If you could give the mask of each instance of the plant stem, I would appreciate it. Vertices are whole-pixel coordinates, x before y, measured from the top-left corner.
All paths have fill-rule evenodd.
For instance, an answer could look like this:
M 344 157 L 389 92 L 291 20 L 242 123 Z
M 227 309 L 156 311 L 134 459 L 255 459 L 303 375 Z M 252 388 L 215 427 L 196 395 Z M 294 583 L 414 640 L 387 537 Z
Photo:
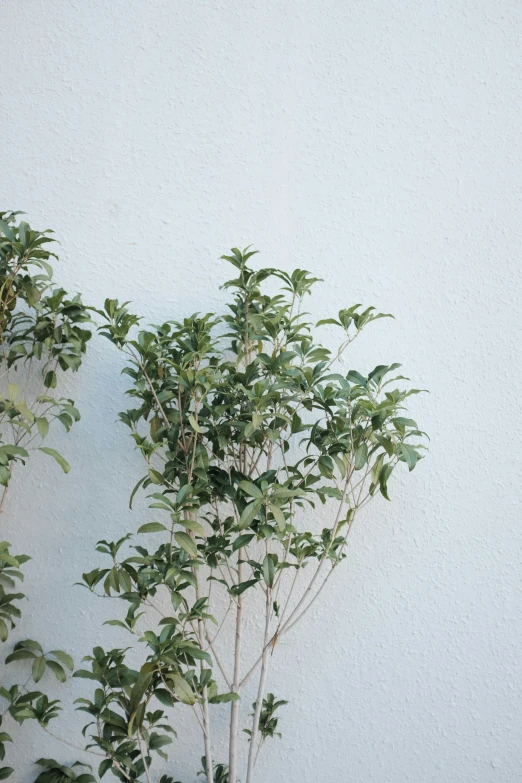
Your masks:
M 257 756 L 255 751 L 259 725 L 259 720 L 261 712 L 265 689 L 268 670 L 268 666 L 270 657 L 269 652 L 269 646 L 266 646 L 262 657 L 261 671 L 257 697 L 252 726 L 249 751 L 246 783 L 252 783 L 253 779 L 255 761 Z
M 203 700 L 202 711 L 203 725 L 204 743 L 206 763 L 206 771 L 207 783 L 213 783 L 213 767 L 211 743 L 208 692 L 206 684 L 202 691 Z M 199 643 L 202 650 L 204 649 L 206 636 L 204 619 L 198 617 L 198 629 Z M 196 582 L 196 602 L 201 598 L 201 591 L 199 569 L 197 566 L 193 568 L 193 572 Z M 192 530 L 190 534 L 193 540 L 196 538 Z M 186 513 L 186 517 L 191 518 L 193 515 Z M 201 669 L 203 669 L 203 662 L 201 662 Z
M 211 745 L 210 729 L 209 705 L 207 687 L 206 685 L 203 690 L 203 703 L 202 707 L 203 727 L 206 765 L 206 773 L 207 783 L 213 783 L 213 765 Z
M 270 590 L 268 590 L 266 601 L 266 619 L 261 669 L 258 689 L 251 730 L 246 783 L 253 783 L 254 767 L 257 756 L 256 749 L 256 745 L 259 727 L 259 721 L 261 713 L 268 671 L 269 659 L 270 659 L 268 641 L 271 604 L 271 599 Z
M 280 629 L 279 633 L 282 634 L 287 630 L 296 614 L 307 600 L 321 572 L 328 555 L 329 547 L 327 547 L 321 559 L 317 569 L 308 586 L 303 595 L 290 615 L 287 620 Z M 350 474 L 347 475 L 342 496 L 332 530 L 331 537 L 331 542 L 334 541 L 340 522 L 343 509 L 348 492 L 350 483 Z
M 208 647 L 210 648 L 223 677 L 229 690 L 232 690 L 232 685 L 230 682 L 223 665 L 220 659 L 217 654 L 214 646 L 213 641 L 208 632 L 206 638 L 208 643 Z
M 298 616 L 292 620 L 290 617 L 281 630 L 280 635 L 288 633 L 302 618 L 309 610 L 318 598 L 332 574 L 337 563 L 334 563 L 319 588 Z M 362 493 L 364 488 L 364 484 L 369 472 L 368 467 L 362 479 L 357 486 L 361 485 L 357 500 L 354 500 L 354 512 L 345 535 L 343 543 L 340 549 L 340 554 L 342 553 L 346 545 L 355 523 L 358 513 L 364 504 L 361 501 Z M 369 494 L 365 501 L 373 497 Z M 295 611 L 292 615 L 294 617 Z
M 150 777 L 149 768 L 147 764 L 145 754 L 143 750 L 141 735 L 139 731 L 137 735 L 140 755 L 141 756 L 147 780 L 147 783 L 152 783 Z
M 83 747 L 74 743 L 70 742 L 64 738 L 54 733 L 44 726 L 42 726 L 43 729 L 48 735 L 66 745 L 69 747 L 73 748 L 87 754 L 93 755 L 100 756 L 104 759 L 106 757 L 105 753 L 97 752 Z
M 280 635 L 283 635 L 289 632 L 302 618 L 308 611 L 315 602 L 320 595 L 331 575 L 334 570 L 334 565 L 331 569 L 314 595 L 306 606 L 303 610 L 298 616 L 294 618 L 290 625 L 286 624 L 284 628 L 281 630 Z
M 229 783 L 237 783 L 238 728 L 239 720 L 239 699 L 231 702 L 230 721 L 229 750 Z M 239 695 L 240 689 L 240 670 L 241 664 L 243 621 L 243 594 L 239 594 L 237 602 L 235 638 L 234 659 L 234 667 L 232 687 L 233 691 Z M 242 547 L 238 553 L 238 583 L 243 582 L 244 558 L 244 550 Z
M 264 653 L 271 647 L 273 648 L 278 639 L 289 631 L 292 626 L 300 619 L 317 596 L 314 596 L 311 601 L 303 610 L 296 619 L 295 616 L 306 601 L 312 590 L 322 570 L 327 558 L 328 550 L 326 550 L 319 563 L 317 569 L 303 595 L 290 615 L 284 624 L 283 619 L 286 612 L 291 594 L 293 591 L 299 569 L 297 570 L 288 595 L 279 624 L 275 632 L 272 636 L 265 644 L 262 653 L 244 677 L 240 684 L 241 688 L 245 685 L 262 661 Z M 332 530 L 331 541 L 334 539 L 340 522 L 342 511 L 349 489 L 351 474 L 350 472 L 345 482 L 344 491 L 334 523 Z M 320 586 L 319 593 L 322 589 L 324 584 Z
M 2 513 L 4 504 L 6 497 L 8 489 L 8 487 L 4 485 L 0 501 L 0 514 Z

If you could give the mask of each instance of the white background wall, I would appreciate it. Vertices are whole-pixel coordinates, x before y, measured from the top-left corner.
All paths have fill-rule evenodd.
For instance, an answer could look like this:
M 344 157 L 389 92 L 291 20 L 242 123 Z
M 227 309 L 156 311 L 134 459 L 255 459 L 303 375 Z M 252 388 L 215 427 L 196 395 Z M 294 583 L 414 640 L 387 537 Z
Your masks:
M 348 562 L 310 622 L 287 640 L 275 663 L 273 689 L 291 702 L 282 716 L 283 736 L 263 758 L 260 780 L 294 783 L 519 783 L 522 763 L 520 526 L 521 424 L 520 409 L 521 59 L 522 8 L 516 0 L 392 1 L 183 2 L 123 0 L 4 0 L 2 7 L 1 199 L 3 207 L 24 209 L 34 227 L 53 226 L 61 242 L 59 280 L 99 306 L 107 295 L 129 300 L 152 322 L 214 307 L 224 299 L 218 287 L 228 271 L 215 259 L 233 244 L 256 243 L 266 264 L 310 269 L 325 279 L 311 307 L 318 317 L 360 300 L 396 314 L 397 320 L 373 325 L 354 350 L 349 363 L 366 372 L 379 362 L 400 361 L 415 383 L 432 391 L 413 403 L 413 412 L 431 436 L 431 454 L 407 480 L 394 482 L 392 503 L 379 502 L 353 537 Z M 82 411 L 82 423 L 54 441 L 73 463 L 68 477 L 47 460 L 35 461 L 7 503 L 3 535 L 34 556 L 26 586 L 30 601 L 21 634 L 72 650 L 78 661 L 95 643 L 122 644 L 126 638 L 100 623 L 114 612 L 72 583 L 101 561 L 92 546 L 101 537 L 116 537 L 147 519 L 127 509 L 128 495 L 143 468 L 116 413 L 124 407 L 120 356 L 102 339 L 95 340 L 82 372 L 68 386 Z M 16 760 L 26 768 L 19 781 L 30 781 L 29 762 L 41 755 L 71 760 L 76 754 L 29 726 Z M 191 728 L 174 746 L 170 771 L 186 783 L 194 783 L 195 734 Z M 69 706 L 57 730 L 78 743 L 80 721 Z M 61 690 L 67 704 L 87 689 L 83 682 Z

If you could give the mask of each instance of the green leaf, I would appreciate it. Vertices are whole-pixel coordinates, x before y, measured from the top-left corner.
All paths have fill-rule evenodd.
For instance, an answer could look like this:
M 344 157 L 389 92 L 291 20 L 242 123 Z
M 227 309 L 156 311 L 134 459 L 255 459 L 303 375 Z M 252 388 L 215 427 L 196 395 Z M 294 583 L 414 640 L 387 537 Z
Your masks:
M 141 669 L 138 678 L 131 691 L 130 698 L 130 709 L 134 712 L 140 703 L 151 682 L 154 671 L 157 667 L 157 664 L 149 663 L 145 663 Z
M 10 457 L 17 457 L 26 458 L 29 456 L 27 450 L 20 446 L 15 445 L 11 444 L 6 444 L 0 447 L 0 454 Z
M 0 768 L 0 780 L 3 780 L 9 777 L 14 771 L 14 769 L 10 767 L 4 767 Z
M 286 524 L 286 520 L 283 511 L 277 506 L 269 503 L 268 507 L 275 519 L 279 529 L 282 533 L 284 531 Z
M 391 474 L 393 470 L 393 466 L 389 463 L 382 466 L 379 476 L 379 484 L 381 493 L 385 499 L 390 500 L 388 495 L 387 484 L 388 479 Z
M 211 667 L 212 663 L 212 659 L 208 653 L 195 646 L 196 645 L 185 645 L 179 650 L 185 651 L 189 655 L 197 660 L 203 660 L 207 662 Z
M 402 417 L 397 417 L 392 419 L 393 424 L 399 429 L 405 430 L 405 428 L 410 428 L 417 429 L 417 423 L 413 420 L 408 418 Z
M 74 678 L 79 678 L 93 680 L 98 680 L 98 675 L 97 675 L 92 672 L 88 670 L 82 669 L 84 670 L 76 670 L 73 675 Z
M 321 486 L 316 489 L 317 494 L 321 496 L 325 496 L 332 497 L 338 500 L 342 500 L 343 494 L 337 487 L 325 486 Z
M 149 744 L 149 748 L 155 750 L 164 746 L 172 743 L 173 739 L 164 735 L 159 735 L 154 733 L 150 735 Z
M 67 678 L 65 671 L 62 666 L 58 663 L 52 660 L 47 660 L 46 662 L 48 669 L 49 667 L 57 679 L 60 683 L 66 682 Z
M 34 661 L 32 667 L 32 678 L 36 684 L 42 678 L 46 668 L 46 660 L 44 656 L 38 656 Z
M 108 771 L 111 769 L 113 763 L 112 759 L 104 759 L 100 764 L 98 768 L 98 774 L 101 779 L 106 773 Z
M 158 522 L 151 522 L 143 525 L 138 528 L 138 534 L 145 533 L 152 533 L 166 531 L 167 529 L 164 525 Z
M 384 448 L 388 456 L 391 457 L 395 454 L 395 446 L 392 440 L 385 436 L 380 435 L 376 437 L 377 442 Z
M 215 704 L 226 703 L 239 700 L 240 696 L 234 692 L 229 692 L 227 693 L 219 694 L 209 699 L 209 703 Z
M 400 446 L 400 459 L 405 462 L 408 466 L 410 472 L 413 470 L 419 459 L 419 455 L 415 449 L 410 445 L 403 442 Z
M 14 557 L 10 555 L 5 552 L 0 554 L 0 563 L 9 565 L 15 568 L 18 568 L 20 564 L 18 560 Z
M 367 462 L 368 458 L 368 451 L 367 442 L 363 442 L 357 449 L 355 455 L 355 460 L 354 464 L 355 470 L 359 470 L 365 466 Z
M 129 508 L 132 509 L 132 506 L 133 500 L 137 492 L 142 485 L 146 480 L 146 477 L 142 477 L 137 483 L 134 488 L 130 496 L 129 503 Z
M 39 447 L 39 450 L 50 456 L 54 458 L 56 462 L 60 465 L 64 473 L 68 473 L 70 469 L 69 463 L 63 458 L 59 452 L 54 449 L 47 447 Z
M 200 523 L 195 520 L 189 519 L 180 519 L 179 521 L 183 526 L 197 534 L 201 537 L 206 538 L 207 534 L 204 528 Z
M 6 624 L 3 619 L 0 618 L 0 641 L 4 642 L 7 640 L 8 636 L 8 628 Z
M 189 422 L 191 426 L 194 431 L 200 434 L 204 434 L 204 431 L 197 422 L 193 415 L 191 413 L 188 417 Z
M 48 420 L 44 417 L 36 417 L 36 423 L 39 434 L 43 441 L 47 435 L 49 430 L 49 424 Z
M 255 518 L 259 511 L 262 505 L 261 499 L 257 499 L 247 505 L 243 510 L 240 517 L 239 525 L 239 529 L 242 530 L 249 526 Z
M 328 455 L 324 455 L 319 458 L 318 463 L 319 471 L 324 477 L 329 479 L 333 477 L 334 465 L 333 460 Z
M 230 593 L 236 596 L 242 594 L 246 590 L 252 586 L 258 583 L 258 579 L 251 579 L 232 586 L 229 590 Z
M 367 383 L 367 379 L 365 378 L 359 373 L 357 371 L 351 370 L 346 376 L 349 381 L 357 385 L 361 386 L 366 387 Z
M 40 643 L 34 640 L 30 639 L 26 639 L 16 644 L 15 648 L 16 650 L 21 649 L 28 649 L 35 650 L 38 652 L 43 654 L 43 649 Z
M 6 657 L 5 662 L 7 664 L 17 660 L 25 660 L 32 659 L 36 658 L 36 654 L 29 650 L 17 650 Z
M 190 685 L 181 675 L 174 674 L 169 677 L 173 682 L 174 692 L 179 701 L 191 705 L 195 704 L 196 699 L 193 691 Z
M 274 583 L 275 575 L 275 564 L 273 556 L 271 554 L 267 554 L 264 559 L 262 567 L 263 578 L 268 587 L 272 587 Z
M 154 695 L 162 705 L 169 707 L 172 707 L 175 703 L 172 696 L 169 691 L 163 688 L 159 688 L 154 691 Z
M 63 651 L 59 650 L 53 650 L 48 654 L 52 654 L 56 658 L 70 670 L 72 671 L 74 667 L 74 662 L 71 656 Z
M 322 325 L 334 325 L 341 326 L 340 322 L 333 318 L 325 318 L 327 319 L 323 319 L 319 320 L 316 324 L 316 328 Z
M 0 230 L 7 238 L 11 242 L 15 242 L 15 236 L 13 231 L 9 224 L 3 220 L 0 219 Z
M 244 434 L 245 438 L 250 438 L 253 434 L 255 432 L 256 428 L 252 422 L 249 422 L 246 426 L 244 430 Z
M 236 551 L 241 548 L 247 545 L 255 536 L 255 534 L 241 534 L 234 542 L 232 548 L 233 551 Z
M 332 458 L 337 466 L 341 476 L 341 478 L 345 478 L 347 469 L 346 464 L 344 460 L 344 455 L 332 455 Z
M 19 392 L 19 388 L 17 384 L 12 383 L 8 383 L 8 395 L 9 399 L 11 402 L 15 402 L 18 396 Z
M 57 384 L 57 377 L 56 372 L 52 371 L 48 371 L 44 377 L 44 386 L 47 388 L 56 388 Z
M 15 404 L 17 409 L 27 421 L 31 423 L 35 421 L 35 416 L 24 401 L 19 401 Z
M 159 485 L 163 483 L 163 478 L 162 474 L 158 471 L 150 467 L 149 466 L 148 472 L 148 476 L 151 482 L 156 485 Z
M 196 544 L 188 534 L 183 532 L 175 532 L 174 537 L 179 546 L 187 552 L 191 557 L 196 558 L 198 557 L 198 550 Z
M 179 505 L 182 505 L 187 497 L 191 495 L 193 491 L 193 488 L 191 484 L 184 484 L 180 489 L 177 494 L 176 500 Z
M 256 498 L 262 498 L 263 494 L 261 490 L 252 482 L 247 480 L 243 480 L 239 482 L 238 486 L 244 492 L 251 497 Z

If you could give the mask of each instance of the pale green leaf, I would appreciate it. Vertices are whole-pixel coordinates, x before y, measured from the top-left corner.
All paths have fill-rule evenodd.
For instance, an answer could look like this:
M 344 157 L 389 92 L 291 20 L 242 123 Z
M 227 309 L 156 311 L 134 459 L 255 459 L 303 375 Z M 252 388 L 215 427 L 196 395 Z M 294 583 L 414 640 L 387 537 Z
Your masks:
M 239 528 L 240 530 L 244 529 L 250 525 L 255 518 L 259 511 L 261 507 L 262 503 L 261 499 L 257 499 L 247 505 L 243 510 L 240 517 Z
M 197 546 L 191 537 L 187 533 L 181 532 L 175 532 L 174 537 L 179 546 L 187 552 L 192 558 L 197 558 L 198 554 Z
M 152 533 L 166 531 L 167 529 L 164 525 L 158 522 L 151 522 L 143 525 L 138 528 L 138 533 Z
M 193 415 L 191 413 L 188 417 L 189 422 L 191 426 L 194 431 L 200 434 L 204 434 L 204 431 L 197 422 Z
M 62 456 L 59 452 L 54 449 L 47 447 L 39 447 L 39 450 L 50 456 L 54 458 L 55 460 L 60 466 L 64 472 L 64 473 L 68 473 L 70 469 L 70 465 Z
M 262 491 L 252 482 L 247 480 L 243 480 L 239 482 L 238 487 L 244 492 L 251 497 L 256 498 L 261 498 L 263 495 Z
M 174 692 L 179 701 L 191 705 L 195 704 L 196 699 L 193 691 L 190 685 L 181 675 L 175 674 L 172 674 L 169 679 L 173 682 Z

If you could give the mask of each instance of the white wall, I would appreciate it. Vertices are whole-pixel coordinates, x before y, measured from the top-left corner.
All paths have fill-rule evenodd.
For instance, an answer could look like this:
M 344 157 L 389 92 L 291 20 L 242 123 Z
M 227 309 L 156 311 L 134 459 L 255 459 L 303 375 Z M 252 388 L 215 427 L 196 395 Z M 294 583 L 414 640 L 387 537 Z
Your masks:
M 120 0 L 7 0 L 2 5 L 1 197 L 4 208 L 24 208 L 35 227 L 53 226 L 61 242 L 60 280 L 99 306 L 106 295 L 129 299 L 152 321 L 214 307 L 224 298 L 217 288 L 227 272 L 216 258 L 233 244 L 256 243 L 266 263 L 307 268 L 325 278 L 312 310 L 320 316 L 360 300 L 395 313 L 397 321 L 374 324 L 352 354 L 353 365 L 366 371 L 381 361 L 401 361 L 414 381 L 432 393 L 414 401 L 413 412 L 431 436 L 431 454 L 409 478 L 394 485 L 392 503 L 379 502 L 353 538 L 349 559 L 312 622 L 286 641 L 275 664 L 273 689 L 291 702 L 281 718 L 284 737 L 262 761 L 261 780 L 294 783 L 493 783 L 519 783 L 522 761 L 520 526 L 521 420 L 520 416 L 521 70 L 521 5 L 514 0 L 430 1 L 187 2 Z M 95 340 L 82 372 L 69 384 L 84 417 L 71 434 L 54 439 L 73 464 L 67 478 L 49 462 L 33 463 L 30 488 L 10 497 L 2 534 L 35 556 L 26 584 L 30 601 L 21 634 L 72 650 L 78 660 L 95 643 L 122 644 L 126 637 L 100 624 L 112 611 L 72 583 L 100 561 L 92 546 L 99 537 L 116 537 L 144 520 L 127 509 L 128 493 L 141 473 L 141 463 L 116 415 L 124 405 L 120 357 L 105 340 Z M 26 766 L 40 755 L 71 759 L 77 754 L 29 726 L 17 760 Z M 176 743 L 170 770 L 185 783 L 194 783 L 194 731 Z M 79 719 L 69 706 L 57 730 L 80 744 Z M 67 703 L 86 690 L 84 682 L 61 690 Z

